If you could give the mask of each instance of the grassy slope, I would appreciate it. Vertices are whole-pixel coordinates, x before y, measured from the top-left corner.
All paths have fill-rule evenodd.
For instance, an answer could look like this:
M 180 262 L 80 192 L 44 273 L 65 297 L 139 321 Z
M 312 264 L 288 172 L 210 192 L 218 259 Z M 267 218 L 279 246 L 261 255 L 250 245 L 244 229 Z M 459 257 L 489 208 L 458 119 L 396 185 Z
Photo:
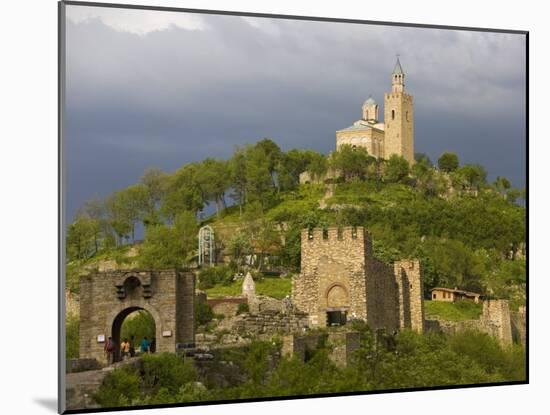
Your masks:
M 474 319 L 478 319 L 482 312 L 482 303 L 477 304 L 469 301 L 459 301 L 454 303 L 437 301 L 425 301 L 425 312 L 427 320 L 436 318 L 444 320 L 457 321 Z

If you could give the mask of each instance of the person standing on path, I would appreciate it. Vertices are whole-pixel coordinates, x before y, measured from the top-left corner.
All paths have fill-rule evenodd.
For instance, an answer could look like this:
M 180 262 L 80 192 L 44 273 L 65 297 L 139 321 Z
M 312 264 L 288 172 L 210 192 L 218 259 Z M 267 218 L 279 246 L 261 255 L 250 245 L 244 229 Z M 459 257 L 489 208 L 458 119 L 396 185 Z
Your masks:
M 105 344 L 104 349 L 107 365 L 111 365 L 113 362 L 113 354 L 115 347 L 112 337 L 109 337 L 107 342 Z

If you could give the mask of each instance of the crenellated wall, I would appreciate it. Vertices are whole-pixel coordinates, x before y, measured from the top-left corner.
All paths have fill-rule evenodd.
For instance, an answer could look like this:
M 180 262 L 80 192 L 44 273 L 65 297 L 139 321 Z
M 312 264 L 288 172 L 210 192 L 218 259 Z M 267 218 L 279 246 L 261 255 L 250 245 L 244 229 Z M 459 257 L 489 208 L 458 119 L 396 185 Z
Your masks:
M 324 327 L 327 323 L 327 312 L 345 312 L 348 319 L 358 319 L 366 321 L 373 328 L 383 328 L 394 330 L 408 326 L 418 331 L 423 331 L 423 309 L 421 271 L 418 261 L 399 261 L 392 265 L 384 263 L 373 257 L 371 239 L 367 231 L 362 227 L 346 227 L 342 228 L 330 227 L 326 229 L 316 228 L 311 230 L 303 229 L 301 236 L 301 273 L 293 279 L 292 295 L 294 304 L 298 310 L 308 313 L 311 327 Z

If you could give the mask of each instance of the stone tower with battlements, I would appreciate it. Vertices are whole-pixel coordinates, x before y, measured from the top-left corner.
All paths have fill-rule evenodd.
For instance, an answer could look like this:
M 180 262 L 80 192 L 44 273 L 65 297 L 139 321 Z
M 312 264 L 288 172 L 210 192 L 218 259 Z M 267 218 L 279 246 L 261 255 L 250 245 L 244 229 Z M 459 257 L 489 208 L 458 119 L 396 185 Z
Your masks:
M 423 332 L 424 316 L 421 273 L 419 262 L 414 260 L 399 261 L 389 265 L 373 257 L 371 238 L 367 231 L 361 227 L 331 228 L 325 229 L 301 230 L 301 273 L 293 278 L 292 293 L 293 303 L 298 310 L 308 313 L 311 327 L 323 327 L 333 324 L 344 324 L 351 319 L 365 320 L 371 328 L 384 328 L 391 331 L 406 327 Z

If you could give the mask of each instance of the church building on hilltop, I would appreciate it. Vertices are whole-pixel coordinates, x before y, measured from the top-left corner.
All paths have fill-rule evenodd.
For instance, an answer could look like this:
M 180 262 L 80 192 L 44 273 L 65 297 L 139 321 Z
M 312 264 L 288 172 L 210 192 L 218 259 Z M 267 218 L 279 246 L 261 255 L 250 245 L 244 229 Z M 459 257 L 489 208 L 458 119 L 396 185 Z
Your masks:
M 379 106 L 373 98 L 369 97 L 362 106 L 362 118 L 356 121 L 349 127 L 336 131 L 336 145 L 337 149 L 346 144 L 356 147 L 364 147 L 369 154 L 377 158 L 387 159 L 394 154 L 404 157 L 410 164 L 414 164 L 414 128 L 413 99 L 411 95 L 405 92 L 405 74 L 398 58 L 392 74 L 392 90 L 384 95 L 384 119 L 379 119 Z

